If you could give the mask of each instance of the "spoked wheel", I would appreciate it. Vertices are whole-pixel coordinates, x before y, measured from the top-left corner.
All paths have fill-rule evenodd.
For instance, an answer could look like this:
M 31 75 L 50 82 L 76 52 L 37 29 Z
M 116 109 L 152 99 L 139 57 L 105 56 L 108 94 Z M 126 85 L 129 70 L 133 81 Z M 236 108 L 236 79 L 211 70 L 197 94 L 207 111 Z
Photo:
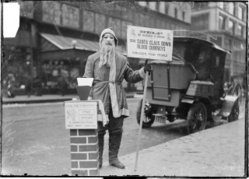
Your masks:
M 187 131 L 185 131 L 189 134 L 192 133 L 205 129 L 207 122 L 207 111 L 206 107 L 203 103 L 199 102 L 197 103 L 196 103 L 192 106 L 190 108 L 187 115 Z
M 239 115 L 240 111 L 239 108 L 239 101 L 237 100 L 234 104 L 234 105 L 229 116 L 228 117 L 228 122 L 231 122 L 239 119 Z
M 144 114 L 145 116 L 143 118 L 142 127 L 145 128 L 150 128 L 154 122 L 155 118 L 152 114 L 151 108 L 147 105 L 145 105 Z M 137 123 L 140 124 L 140 119 L 142 107 L 142 104 L 143 100 L 141 100 L 138 105 L 136 117 L 137 117 Z

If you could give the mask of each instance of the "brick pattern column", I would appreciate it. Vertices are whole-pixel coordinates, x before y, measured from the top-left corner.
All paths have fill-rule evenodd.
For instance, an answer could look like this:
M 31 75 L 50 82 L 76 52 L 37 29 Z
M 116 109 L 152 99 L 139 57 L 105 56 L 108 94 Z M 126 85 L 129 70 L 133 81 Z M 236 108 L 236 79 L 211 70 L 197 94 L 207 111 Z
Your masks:
M 99 156 L 98 151 L 98 134 L 97 129 L 70 129 L 70 139 L 71 167 L 71 171 L 73 176 L 99 176 L 98 161 Z

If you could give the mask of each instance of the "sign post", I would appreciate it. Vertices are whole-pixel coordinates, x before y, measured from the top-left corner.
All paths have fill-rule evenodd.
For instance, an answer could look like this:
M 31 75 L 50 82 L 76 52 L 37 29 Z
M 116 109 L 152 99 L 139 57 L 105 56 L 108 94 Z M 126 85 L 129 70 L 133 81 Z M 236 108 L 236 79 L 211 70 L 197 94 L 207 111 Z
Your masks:
M 166 61 L 171 61 L 172 59 L 173 45 L 173 31 L 169 30 L 161 29 L 157 29 L 144 27 L 132 26 L 128 26 L 127 33 L 127 56 L 129 57 L 145 59 L 150 59 Z M 140 117 L 139 132 L 137 140 L 136 158 L 135 163 L 134 171 L 136 171 L 138 162 L 139 155 L 140 141 L 142 129 L 142 125 L 144 117 L 144 107 L 146 98 L 147 90 L 148 76 L 148 72 L 146 72 L 145 79 L 143 98 L 142 104 L 142 108 Z

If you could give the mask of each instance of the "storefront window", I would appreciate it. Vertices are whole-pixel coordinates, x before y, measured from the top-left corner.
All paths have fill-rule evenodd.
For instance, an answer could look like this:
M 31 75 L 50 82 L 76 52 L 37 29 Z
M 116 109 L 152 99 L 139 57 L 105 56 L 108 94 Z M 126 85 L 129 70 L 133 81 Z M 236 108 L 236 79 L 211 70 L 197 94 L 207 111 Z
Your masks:
M 25 90 L 25 88 L 28 82 L 31 81 L 34 76 L 32 59 L 29 48 L 23 48 L 12 46 L 4 46 L 4 56 L 2 60 L 2 87 L 3 91 L 7 89 L 7 85 L 10 79 L 14 89 L 17 90 L 21 89 Z
M 53 93 L 53 92 L 62 90 L 62 88 L 69 90 L 71 89 L 75 89 L 77 85 L 77 80 L 76 80 L 80 75 L 80 70 L 78 62 L 64 59 L 65 60 L 61 59 L 62 60 L 47 60 L 43 62 L 42 68 L 43 72 L 43 76 L 42 80 L 44 84 L 44 89 L 50 90 L 49 92 Z

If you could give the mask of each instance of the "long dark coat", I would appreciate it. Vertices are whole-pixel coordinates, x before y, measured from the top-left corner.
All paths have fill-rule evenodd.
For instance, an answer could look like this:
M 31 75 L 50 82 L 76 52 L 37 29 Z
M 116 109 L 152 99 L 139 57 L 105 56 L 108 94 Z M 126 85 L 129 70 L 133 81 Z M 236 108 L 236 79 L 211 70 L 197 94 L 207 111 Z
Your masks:
M 110 106 L 112 107 L 113 115 L 116 118 L 121 116 L 128 117 L 129 113 L 125 92 L 122 86 L 123 78 L 128 82 L 135 83 L 142 80 L 144 75 L 143 67 L 139 70 L 133 71 L 129 65 L 126 57 L 118 53 L 115 53 L 115 59 L 113 63 L 112 62 L 111 67 L 104 66 L 100 67 L 99 68 L 100 54 L 101 53 L 97 52 L 88 57 L 85 69 L 85 73 L 82 77 L 94 78 L 93 86 L 91 90 L 90 95 L 93 99 L 97 99 L 102 100 L 106 114 L 109 114 L 110 110 Z

